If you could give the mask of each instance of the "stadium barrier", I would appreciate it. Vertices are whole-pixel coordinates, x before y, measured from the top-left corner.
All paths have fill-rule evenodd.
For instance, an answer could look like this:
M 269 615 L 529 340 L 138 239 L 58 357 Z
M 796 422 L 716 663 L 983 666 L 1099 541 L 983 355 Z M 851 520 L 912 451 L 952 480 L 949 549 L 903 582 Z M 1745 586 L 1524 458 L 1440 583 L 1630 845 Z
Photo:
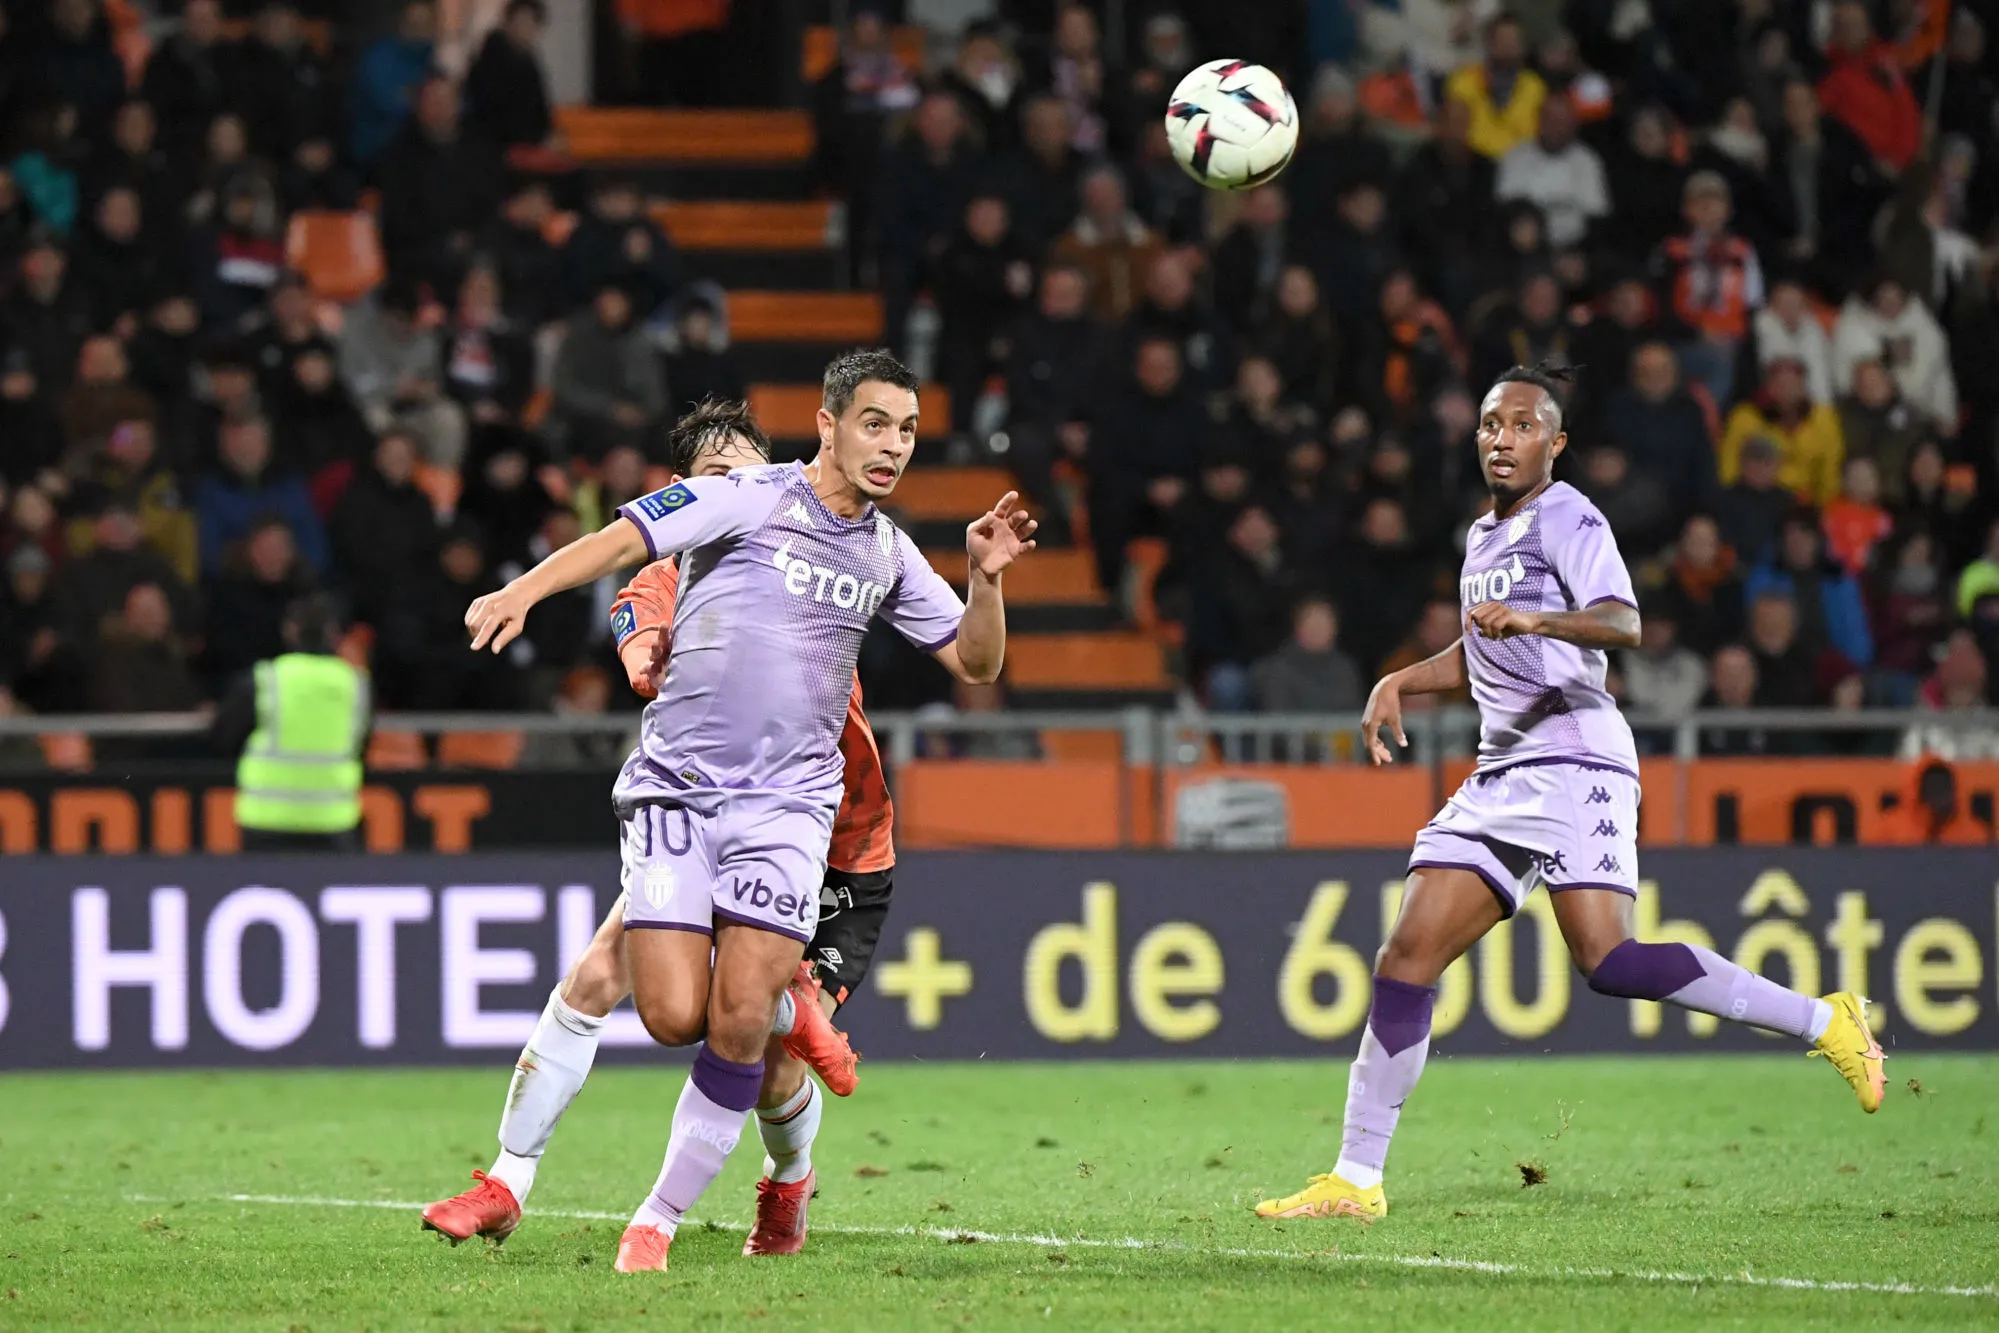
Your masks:
M 897 841 L 906 848 L 1403 848 L 1471 768 L 1476 715 L 1456 709 L 1410 715 L 1408 761 L 1377 770 L 1358 759 L 1358 718 L 1211 715 L 1130 709 L 1116 712 L 884 713 L 874 717 L 898 803 Z M 1646 847 L 1895 843 L 1915 769 L 1898 752 L 1954 751 L 1964 835 L 1993 839 L 1999 772 L 1999 757 L 1999 712 L 1714 712 L 1671 723 L 1633 718 L 1646 751 L 1640 840 Z M 615 833 L 607 792 L 616 763 L 637 735 L 635 716 L 588 719 L 546 715 L 388 714 L 378 719 L 364 804 L 364 846 L 374 852 L 604 846 Z M 233 768 L 206 747 L 204 720 L 177 714 L 139 717 L 0 718 L 0 853 L 235 852 L 238 842 L 231 809 Z M 1807 737 L 1814 748 L 1864 756 L 1701 758 L 1703 736 L 1759 737 L 1770 753 Z M 1035 754 L 1040 758 L 951 758 L 956 754 Z
M 485 1062 L 498 1071 L 525 1039 L 550 988 L 617 896 L 616 858 L 597 855 L 16 859 L 0 886 L 0 1068 Z M 1368 1005 L 1371 959 L 1400 900 L 1403 857 L 1382 852 L 1221 854 L 911 853 L 897 869 L 897 897 L 869 979 L 841 1019 L 871 1059 L 1348 1055 Z M 1808 992 L 1854 989 L 1877 999 L 1876 1027 L 1889 1051 L 1999 1047 L 1994 861 L 1979 849 L 1755 851 L 1671 850 L 1647 856 L 1637 913 L 1641 937 L 1698 942 Z M 1445 974 L 1434 1020 L 1438 1055 L 1791 1049 L 1773 1039 L 1696 1014 L 1594 995 L 1572 968 L 1543 893 Z M 607 1028 L 608 1053 L 665 1059 L 625 1010 Z

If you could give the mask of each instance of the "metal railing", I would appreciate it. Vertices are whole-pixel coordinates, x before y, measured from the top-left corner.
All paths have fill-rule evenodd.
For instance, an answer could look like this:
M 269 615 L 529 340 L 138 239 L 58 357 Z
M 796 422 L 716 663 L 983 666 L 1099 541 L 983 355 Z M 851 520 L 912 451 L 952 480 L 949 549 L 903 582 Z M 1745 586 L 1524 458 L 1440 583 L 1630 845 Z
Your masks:
M 1116 754 L 1131 765 L 1181 766 L 1215 761 L 1251 763 L 1363 763 L 1366 759 L 1358 714 L 1231 714 L 1135 707 L 1120 710 L 959 713 L 944 709 L 878 712 L 869 719 L 891 765 L 923 758 L 976 757 L 996 751 L 1024 759 L 1041 756 L 1045 739 L 1060 736 L 1116 737 Z M 1872 709 L 1868 710 L 1756 709 L 1699 712 L 1675 719 L 1627 712 L 1642 753 L 1693 760 L 1718 747 L 1710 738 L 1748 736 L 1889 742 L 1883 753 L 1897 753 L 1912 734 L 1962 746 L 1966 757 L 1999 758 L 1999 710 Z M 376 731 L 434 736 L 450 733 L 518 733 L 526 736 L 629 737 L 641 724 L 637 713 L 582 716 L 548 713 L 386 713 L 375 718 Z M 211 725 L 204 713 L 0 716 L 0 740 L 79 735 L 96 740 L 186 740 L 198 744 Z M 1402 761 L 1435 764 L 1476 754 L 1478 715 L 1468 707 L 1406 711 L 1403 724 L 1410 743 Z M 1785 753 L 1783 744 L 1748 747 Z M 1739 753 L 1746 747 L 1728 743 L 1717 748 Z

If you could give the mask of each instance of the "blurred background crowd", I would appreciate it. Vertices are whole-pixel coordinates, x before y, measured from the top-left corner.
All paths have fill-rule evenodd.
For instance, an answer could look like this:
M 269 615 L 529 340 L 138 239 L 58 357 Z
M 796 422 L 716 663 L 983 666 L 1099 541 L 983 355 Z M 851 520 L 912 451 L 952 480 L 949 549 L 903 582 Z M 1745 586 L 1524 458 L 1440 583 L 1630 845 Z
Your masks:
M 816 188 L 843 203 L 851 281 L 883 294 L 888 341 L 949 390 L 950 422 L 926 422 L 919 466 L 998 462 L 1037 500 L 1048 541 L 1081 547 L 1120 617 L 1154 605 L 1173 641 L 1180 689 L 1216 710 L 1357 711 L 1375 674 L 1444 648 L 1458 632 L 1457 573 L 1465 531 L 1486 502 L 1470 440 L 1483 388 L 1514 362 L 1579 366 L 1559 473 L 1602 507 L 1642 593 L 1646 641 L 1612 675 L 1626 706 L 1665 719 L 1705 706 L 1981 707 L 1999 642 L 1999 92 L 1984 3 L 1907 0 L 1329 0 L 1121 5 L 1116 43 L 1091 4 L 988 4 L 912 53 L 890 36 L 935 6 L 855 4 L 830 71 L 810 87 Z M 543 5 L 515 0 L 460 75 L 436 67 L 434 8 L 417 0 L 374 31 L 307 22 L 298 5 L 189 0 L 160 15 L 143 63 L 117 42 L 127 4 L 10 2 L 0 45 L 0 430 L 0 677 L 8 707 L 51 713 L 195 708 L 278 644 L 282 608 L 303 590 L 334 590 L 368 630 L 378 700 L 388 708 L 606 707 L 605 588 L 544 606 L 508 659 L 463 651 L 463 606 L 656 481 L 665 422 L 702 395 L 742 393 L 723 290 L 688 277 L 639 180 L 537 170 L 558 142 L 539 55 Z M 1292 84 L 1304 134 L 1278 182 L 1241 196 L 1211 196 L 1170 161 L 1159 113 L 1181 73 L 1222 54 L 1270 63 Z M 620 5 L 657 100 L 729 103 L 731 29 L 760 5 Z M 378 220 L 386 280 L 345 306 L 318 298 L 288 265 L 293 214 L 366 206 Z M 1723 754 L 1832 743 L 1746 729 L 1709 738 Z M 1135 540 L 1164 544 L 1165 560 L 1134 566 Z M 891 703 L 932 685 L 888 682 Z

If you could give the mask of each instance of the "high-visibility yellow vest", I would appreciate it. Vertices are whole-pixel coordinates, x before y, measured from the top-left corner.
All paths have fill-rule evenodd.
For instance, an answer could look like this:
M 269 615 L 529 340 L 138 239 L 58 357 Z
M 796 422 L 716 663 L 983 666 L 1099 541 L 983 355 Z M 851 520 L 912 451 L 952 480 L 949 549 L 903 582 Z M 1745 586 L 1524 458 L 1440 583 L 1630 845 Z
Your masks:
M 358 756 L 368 728 L 369 694 L 365 674 L 346 661 L 333 655 L 293 653 L 257 663 L 254 669 L 257 723 L 238 764 L 235 812 L 239 827 L 280 833 L 339 833 L 358 826 L 363 768 Z

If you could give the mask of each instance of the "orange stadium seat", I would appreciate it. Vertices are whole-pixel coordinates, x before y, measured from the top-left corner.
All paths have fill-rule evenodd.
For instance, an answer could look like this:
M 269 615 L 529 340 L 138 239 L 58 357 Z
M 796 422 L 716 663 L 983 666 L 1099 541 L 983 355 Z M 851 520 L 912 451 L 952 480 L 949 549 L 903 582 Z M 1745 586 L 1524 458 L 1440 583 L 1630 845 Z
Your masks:
M 665 201 L 652 204 L 650 214 L 680 249 L 703 251 L 802 251 L 828 248 L 834 235 L 833 206 L 825 200 L 792 202 Z
M 372 734 L 365 759 L 365 768 L 377 771 L 406 771 L 422 769 L 428 766 L 429 759 L 423 735 L 414 732 L 378 730 Z
M 742 342 L 876 343 L 881 339 L 884 324 L 881 300 L 875 293 L 746 290 L 729 293 L 729 319 L 732 338 Z
M 1086 548 L 1068 547 L 1037 550 L 1031 558 L 1018 563 L 1006 573 L 1006 593 L 1009 603 L 1023 605 L 1095 606 L 1106 601 L 1097 583 L 1094 555 Z M 963 586 L 968 576 L 965 551 L 941 548 L 924 552 L 932 567 L 955 586 Z M 999 498 L 1000 492 L 993 494 L 988 503 Z
M 554 117 L 572 158 L 584 163 L 649 162 L 776 164 L 803 162 L 813 152 L 814 134 L 809 114 L 799 110 L 664 110 L 567 105 L 557 108 Z
M 435 513 L 443 515 L 455 512 L 462 491 L 463 477 L 459 470 L 420 462 L 415 468 L 414 483 L 430 500 Z
M 1160 643 L 1143 633 L 1116 631 L 1092 633 L 1030 633 L 1009 635 L 1007 646 L 1007 680 L 1019 690 L 1165 690 L 1171 685 Z
M 967 522 L 985 512 L 1006 492 L 1017 487 L 1013 477 L 1005 469 L 985 467 L 924 468 L 908 472 L 898 484 L 888 506 L 910 521 Z
M 829 25 L 811 25 L 804 30 L 801 48 L 801 75 L 806 83 L 816 83 L 831 71 L 839 59 L 839 43 L 837 31 Z M 895 25 L 890 32 L 891 49 L 899 63 L 914 73 L 922 71 L 926 63 L 927 49 L 927 33 L 921 25 Z
M 440 737 L 437 757 L 439 768 L 510 769 L 518 765 L 524 745 L 523 733 L 511 731 L 489 732 L 449 732 Z
M 303 210 L 292 216 L 287 233 L 286 255 L 289 266 L 303 273 L 312 292 L 321 298 L 345 303 L 355 301 L 381 283 L 386 271 L 375 221 L 369 213 Z
M 94 754 L 91 738 L 83 733 L 43 733 L 38 739 L 44 762 L 52 769 L 65 772 L 85 772 L 93 766 Z

